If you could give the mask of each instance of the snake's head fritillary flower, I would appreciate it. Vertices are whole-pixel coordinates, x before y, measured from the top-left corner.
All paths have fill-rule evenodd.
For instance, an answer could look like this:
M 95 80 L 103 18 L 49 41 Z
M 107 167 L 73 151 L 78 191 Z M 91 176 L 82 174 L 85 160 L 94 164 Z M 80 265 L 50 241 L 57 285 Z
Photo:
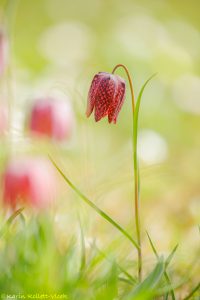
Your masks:
M 45 136 L 53 139 L 57 141 L 61 141 L 68 140 L 72 133 L 74 125 L 74 117 L 73 112 L 71 106 L 69 102 L 59 98 L 48 97 L 48 98 L 44 97 L 36 100 L 32 108 L 30 117 L 29 128 L 31 132 L 38 136 Z
M 57 178 L 53 168 L 50 163 L 47 159 L 38 157 L 37 158 L 25 157 L 21 157 L 23 158 L 14 159 L 8 163 L 5 169 L 2 182 L 3 182 L 3 200 L 5 205 L 14 208 L 19 204 L 33 207 L 37 209 L 41 209 L 48 208 L 53 201 L 56 196 L 57 186 Z
M 126 88 L 124 79 L 117 75 L 112 74 L 104 72 L 100 72 L 94 76 L 93 80 L 91 84 L 88 96 L 88 101 L 86 114 L 88 118 L 92 113 L 94 109 L 95 122 L 97 122 L 107 115 L 109 123 L 116 123 L 117 121 L 118 115 L 121 109 L 125 99 L 125 92 Z

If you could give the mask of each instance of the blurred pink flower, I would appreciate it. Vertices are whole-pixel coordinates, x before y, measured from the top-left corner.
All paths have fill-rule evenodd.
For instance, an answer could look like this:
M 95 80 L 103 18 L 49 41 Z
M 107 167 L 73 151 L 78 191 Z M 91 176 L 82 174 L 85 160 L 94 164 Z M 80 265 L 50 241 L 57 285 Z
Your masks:
M 2 32 L 4 31 L 0 31 L 0 76 L 2 75 L 4 71 L 7 64 L 8 52 L 8 46 L 6 37 L 4 33 Z
M 58 141 L 62 141 L 69 138 L 72 132 L 74 123 L 74 118 L 72 109 L 69 102 L 61 99 L 49 97 L 50 98 L 43 98 L 37 99 L 31 111 L 29 126 L 30 131 L 35 134 L 39 136 L 45 136 L 49 137 Z
M 48 207 L 52 202 L 56 195 L 57 185 L 57 178 L 54 170 L 50 163 L 47 159 L 41 158 L 21 158 L 19 159 L 10 161 L 5 170 L 3 177 L 3 196 L 4 204 L 13 208 L 20 204 L 31 206 L 40 209 Z
M 94 76 L 89 92 L 88 97 L 87 109 L 86 114 L 88 118 L 95 108 L 95 122 L 99 121 L 102 117 L 108 116 L 109 123 L 116 123 L 118 115 L 121 109 L 124 102 L 125 96 L 125 81 L 120 76 L 104 72 L 100 72 Z

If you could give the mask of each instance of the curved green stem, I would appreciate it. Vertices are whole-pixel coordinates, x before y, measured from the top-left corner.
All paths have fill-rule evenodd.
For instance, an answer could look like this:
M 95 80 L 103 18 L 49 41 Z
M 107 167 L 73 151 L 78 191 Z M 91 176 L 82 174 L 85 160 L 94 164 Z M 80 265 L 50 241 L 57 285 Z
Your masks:
M 124 69 L 128 78 L 129 83 L 130 87 L 131 94 L 132 106 L 132 111 L 134 116 L 135 106 L 135 102 L 134 93 L 132 81 L 130 74 L 127 68 L 127 67 L 122 64 L 119 64 L 115 66 L 112 72 L 113 75 L 115 71 L 115 70 L 120 67 Z
M 142 256 L 141 243 L 140 222 L 139 201 L 139 180 L 140 182 L 139 173 L 138 157 L 137 152 L 137 129 L 136 131 L 137 116 L 135 116 L 135 112 L 136 108 L 135 103 L 134 93 L 132 80 L 129 72 L 127 68 L 122 64 L 117 64 L 119 65 L 116 65 L 112 72 L 113 73 L 114 73 L 116 69 L 120 67 L 124 69 L 128 78 L 131 93 L 132 105 L 133 123 L 132 121 L 133 127 L 133 135 L 132 139 L 133 145 L 133 159 L 134 179 L 134 192 L 135 220 L 136 226 L 137 242 L 139 246 L 138 251 L 138 277 L 141 282 L 142 276 Z

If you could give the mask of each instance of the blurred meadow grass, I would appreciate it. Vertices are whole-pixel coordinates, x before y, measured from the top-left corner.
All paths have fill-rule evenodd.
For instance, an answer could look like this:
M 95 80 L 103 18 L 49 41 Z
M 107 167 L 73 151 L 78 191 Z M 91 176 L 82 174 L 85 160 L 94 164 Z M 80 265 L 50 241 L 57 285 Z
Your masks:
M 88 89 L 93 75 L 99 71 L 111 71 L 118 62 L 127 65 L 133 78 L 134 89 L 136 96 L 145 79 L 157 71 L 157 76 L 150 84 L 144 94 L 141 106 L 139 122 L 139 150 L 141 173 L 141 212 L 144 265 L 145 275 L 150 273 L 157 263 L 157 259 L 151 248 L 145 230 L 149 232 L 159 254 L 163 254 L 165 260 L 177 243 L 179 246 L 168 269 L 178 299 L 183 299 L 200 280 L 200 237 L 198 227 L 200 220 L 200 160 L 199 156 L 200 142 L 199 136 L 200 126 L 200 36 L 199 1 L 164 0 L 160 1 L 78 0 L 10 0 L 7 7 L 6 0 L 0 0 L 0 17 L 10 36 L 11 42 L 11 52 L 10 70 L 0 81 L 0 99 L 2 103 L 8 102 L 10 107 L 10 128 L 0 141 L 0 163 L 2 174 L 6 163 L 10 156 L 37 155 L 51 156 L 67 176 L 97 205 L 135 236 L 132 180 L 131 105 L 129 90 L 117 125 L 109 126 L 106 119 L 96 124 L 92 119 L 86 120 L 85 113 Z M 144 289 L 137 297 L 131 294 L 132 284 L 124 282 L 131 279 L 120 270 L 119 265 L 134 277 L 136 273 L 136 251 L 129 242 L 114 228 L 84 204 L 59 176 L 60 184 L 60 192 L 55 204 L 46 215 L 36 217 L 33 212 L 24 210 L 25 222 L 18 216 L 0 241 L 1 259 L 0 291 L 9 293 L 54 292 L 66 293 L 72 299 L 117 299 L 117 289 L 120 299 L 150 299 L 155 296 L 147 289 L 148 295 L 143 295 Z M 26 119 L 33 99 L 41 95 L 50 95 L 54 93 L 61 93 L 68 97 L 73 107 L 76 119 L 76 125 L 72 139 L 61 144 L 44 140 L 31 139 L 26 130 Z M 81 274 L 81 248 L 81 233 L 78 215 L 80 216 L 86 254 L 86 266 Z M 158 263 L 156 273 L 164 273 L 162 258 Z M 158 294 L 166 284 L 164 279 L 156 286 Z M 1 221 L 3 227 L 5 216 L 2 212 Z M 122 70 L 117 73 L 124 77 Z M 127 280 L 119 281 L 119 276 Z M 99 250 L 105 253 L 105 257 Z

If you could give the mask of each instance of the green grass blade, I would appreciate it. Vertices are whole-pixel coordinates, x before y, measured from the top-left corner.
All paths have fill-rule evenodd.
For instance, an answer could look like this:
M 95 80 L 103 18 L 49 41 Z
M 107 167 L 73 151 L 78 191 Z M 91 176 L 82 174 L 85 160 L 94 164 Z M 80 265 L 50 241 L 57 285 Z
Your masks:
M 175 284 L 174 284 L 167 285 L 165 286 L 156 290 L 155 295 L 156 297 L 160 297 L 167 293 L 169 293 L 173 290 L 172 289 L 174 290 L 179 289 L 184 286 L 184 285 L 188 283 L 188 278 L 183 279 L 185 280 L 180 280 L 182 281 Z
M 159 258 L 159 256 L 155 247 L 152 241 L 148 232 L 146 230 L 146 233 L 148 237 L 150 244 L 154 253 L 157 258 Z
M 119 281 L 124 282 L 130 285 L 133 285 L 133 282 L 132 281 L 125 278 L 119 276 L 118 279 Z
M 18 215 L 22 214 L 20 213 L 24 210 L 23 206 L 22 208 L 20 208 L 13 213 L 8 219 L 6 222 L 7 225 L 10 225 Z
M 132 283 L 132 285 L 136 283 L 137 281 L 137 279 L 135 278 L 120 265 L 117 263 L 116 264 L 116 265 L 121 272 L 130 280 L 128 281 Z M 110 261 L 107 255 L 96 246 L 95 245 L 96 250 L 106 259 L 109 261 Z
M 199 290 L 200 292 L 200 281 L 193 289 L 189 294 L 188 296 L 183 299 L 184 300 L 186 300 L 191 299 L 191 298 L 194 294 L 196 292 Z
M 137 243 L 138 241 L 139 246 L 141 246 L 141 235 L 140 230 L 141 232 L 140 225 L 140 211 L 139 207 L 140 199 L 140 173 L 138 155 L 137 151 L 138 135 L 138 124 L 139 112 L 142 96 L 146 86 L 148 83 L 155 75 L 152 75 L 143 85 L 140 91 L 138 96 L 137 101 L 133 108 L 133 121 L 132 126 L 133 124 L 133 129 L 132 134 L 133 134 L 132 138 L 133 156 L 133 161 L 134 181 L 135 194 L 134 196 L 135 216 L 135 222 L 137 238 Z M 138 276 L 141 280 L 142 266 L 142 254 L 140 248 L 138 250 Z M 132 87 L 131 83 L 130 86 Z
M 167 259 L 166 260 L 166 264 L 165 262 L 166 266 L 166 267 L 171 263 L 171 259 L 172 260 L 175 253 L 178 247 L 178 244 L 177 244 L 169 255 Z
M 115 221 L 108 215 L 98 207 L 88 198 L 72 183 L 57 165 L 54 160 L 50 157 L 51 160 L 53 164 L 58 171 L 71 188 L 77 193 L 80 198 L 92 208 L 102 217 L 111 224 L 117 229 L 127 238 L 128 238 L 131 243 L 138 249 L 139 249 L 139 247 L 136 241 L 132 238 L 128 232 L 124 229 Z
M 168 298 L 169 294 L 167 292 L 164 298 L 164 300 L 168 300 Z
M 11 224 L 19 214 L 20 216 L 21 214 L 24 209 L 25 208 L 20 208 L 14 212 L 7 220 L 0 232 L 0 237 L 4 234 Z
M 172 284 L 168 274 L 166 270 L 166 269 L 170 262 L 178 246 L 177 244 L 170 254 L 167 259 L 165 263 L 165 268 L 164 275 L 166 280 L 168 284 L 172 287 Z M 159 258 L 159 256 L 157 251 L 153 243 L 151 238 L 150 237 L 150 236 L 147 231 L 146 231 L 150 244 L 155 255 L 158 260 Z M 174 289 L 173 291 L 173 287 L 171 291 L 171 296 L 173 300 L 175 300 L 176 299 Z M 165 297 L 165 299 L 168 299 L 168 292 Z
M 121 272 L 125 275 L 126 275 L 127 279 L 128 277 L 129 279 L 132 283 L 133 284 L 137 282 L 137 279 L 135 278 L 131 275 L 130 274 L 130 273 L 125 270 L 121 265 L 117 264 L 117 266 Z
M 140 299 L 150 299 L 154 293 L 154 291 L 158 284 L 159 284 L 164 273 L 165 268 L 164 267 L 164 261 L 161 257 L 157 263 L 152 272 L 147 276 L 145 280 L 136 287 L 129 293 L 125 299 L 126 300 L 130 300 L 135 299 L 133 300 Z
M 85 242 L 83 228 L 80 217 L 79 215 L 78 218 L 80 227 L 80 231 L 81 245 L 81 259 L 80 268 L 80 272 L 81 274 L 84 270 L 86 265 L 86 253 Z
M 134 143 L 135 147 L 137 146 L 137 142 L 138 128 L 138 122 L 139 112 L 142 96 L 145 89 L 145 88 L 151 79 L 157 75 L 155 74 L 153 74 L 150 78 L 149 77 L 143 85 L 139 93 L 136 104 L 134 115 L 134 129 L 133 127 L 134 131 Z

